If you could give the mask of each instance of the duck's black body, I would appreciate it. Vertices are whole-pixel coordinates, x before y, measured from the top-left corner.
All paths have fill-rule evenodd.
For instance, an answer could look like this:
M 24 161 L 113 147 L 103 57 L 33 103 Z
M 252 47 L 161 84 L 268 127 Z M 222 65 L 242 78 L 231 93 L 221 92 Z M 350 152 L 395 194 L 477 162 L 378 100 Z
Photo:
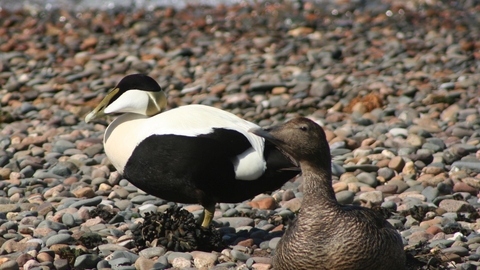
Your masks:
M 284 158 L 272 144 L 266 144 L 264 152 L 264 156 L 267 163 L 267 168 L 263 175 L 254 181 L 241 181 L 235 178 L 235 171 L 231 159 L 251 147 L 250 143 L 242 134 L 231 130 L 217 129 L 214 133 L 195 137 L 168 135 L 152 135 L 141 142 L 135 149 L 124 169 L 124 177 L 146 192 L 167 200 L 185 203 L 194 203 L 209 204 L 217 202 L 236 203 L 249 199 L 260 193 L 280 188 L 286 181 L 294 177 L 299 171 L 280 170 L 293 165 Z
M 87 122 L 109 113 L 124 113 L 111 123 L 105 131 L 104 142 L 105 152 L 116 169 L 130 182 L 144 191 L 166 200 L 183 203 L 200 203 L 205 207 L 207 215 L 201 226 L 207 227 L 210 223 L 216 202 L 237 203 L 253 197 L 257 194 L 278 189 L 284 183 L 299 173 L 299 169 L 272 144 L 247 131 L 258 126 L 220 109 L 201 105 L 186 105 L 160 113 L 166 105 L 165 95 L 154 79 L 147 76 L 136 74 L 125 77 L 86 118 Z
M 254 129 L 252 132 L 269 140 L 299 162 L 304 180 L 304 197 L 302 203 L 302 208 L 296 220 L 287 230 L 277 246 L 273 267 L 277 270 L 359 270 L 363 269 L 390 270 L 405 270 L 405 256 L 402 239 L 396 230 L 378 213 L 368 208 L 342 205 L 337 202 L 331 183 L 331 164 L 330 151 L 323 129 L 312 121 L 305 118 L 297 118 L 277 127 L 267 130 Z

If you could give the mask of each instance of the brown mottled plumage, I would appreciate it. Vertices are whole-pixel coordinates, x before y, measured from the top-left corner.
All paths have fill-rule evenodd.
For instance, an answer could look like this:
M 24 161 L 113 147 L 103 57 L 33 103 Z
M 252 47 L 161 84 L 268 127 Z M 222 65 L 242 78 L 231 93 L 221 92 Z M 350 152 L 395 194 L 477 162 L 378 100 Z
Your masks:
M 397 232 L 379 213 L 367 208 L 341 205 L 337 202 L 331 183 L 331 159 L 329 147 L 323 129 L 312 121 L 305 118 L 296 118 L 280 126 L 265 130 L 257 129 L 252 132 L 276 144 L 278 148 L 285 152 L 300 163 L 304 179 L 304 196 L 301 210 L 296 221 L 288 228 L 278 245 L 274 259 L 274 270 L 327 269 L 331 270 L 348 269 L 375 269 L 396 270 L 405 269 L 405 255 L 401 238 Z

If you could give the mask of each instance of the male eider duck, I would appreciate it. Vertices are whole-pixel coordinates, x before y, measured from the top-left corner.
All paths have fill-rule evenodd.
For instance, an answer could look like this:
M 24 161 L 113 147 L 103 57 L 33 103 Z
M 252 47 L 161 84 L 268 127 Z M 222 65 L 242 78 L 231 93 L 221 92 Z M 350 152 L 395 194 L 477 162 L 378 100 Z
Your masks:
M 204 206 L 204 218 L 201 225 L 206 229 L 210 225 L 217 202 L 236 203 L 249 199 L 261 193 L 278 189 L 287 181 L 299 173 L 298 167 L 272 144 L 247 131 L 258 126 L 242 119 L 231 113 L 212 107 L 201 105 L 186 105 L 160 113 L 167 106 L 166 95 L 157 82 L 151 77 L 139 74 L 125 76 L 116 86 L 85 119 L 87 123 L 108 114 L 123 113 L 107 127 L 104 137 L 104 147 L 106 154 L 117 171 L 133 184 L 147 193 L 169 201 L 184 203 L 198 203 Z
M 255 128 L 250 131 L 273 143 L 294 159 L 299 162 L 304 180 L 304 196 L 301 210 L 296 220 L 287 230 L 277 246 L 273 267 L 277 270 L 306 269 L 311 270 L 330 269 L 376 269 L 395 270 L 405 269 L 405 256 L 401 237 L 397 232 L 379 213 L 367 208 L 342 205 L 337 202 L 331 181 L 331 159 L 329 147 L 323 129 L 311 120 L 304 118 L 296 118 L 282 125 L 264 130 Z

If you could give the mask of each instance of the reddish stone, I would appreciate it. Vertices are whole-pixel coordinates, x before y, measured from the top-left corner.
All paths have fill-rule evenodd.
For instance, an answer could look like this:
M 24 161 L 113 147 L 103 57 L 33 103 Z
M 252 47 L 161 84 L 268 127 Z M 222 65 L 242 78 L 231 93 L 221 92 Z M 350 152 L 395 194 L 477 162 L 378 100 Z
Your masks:
M 440 227 L 433 225 L 429 227 L 426 231 L 426 232 L 430 234 L 435 235 L 440 232 L 444 232 L 443 231 Z
M 242 246 L 247 247 L 251 247 L 254 243 L 253 239 L 247 239 L 242 241 L 241 241 L 236 244 Z
M 276 209 L 277 204 L 274 198 L 272 197 L 269 197 L 265 198 L 250 202 L 247 203 L 254 208 L 256 208 L 266 210 L 272 210 Z

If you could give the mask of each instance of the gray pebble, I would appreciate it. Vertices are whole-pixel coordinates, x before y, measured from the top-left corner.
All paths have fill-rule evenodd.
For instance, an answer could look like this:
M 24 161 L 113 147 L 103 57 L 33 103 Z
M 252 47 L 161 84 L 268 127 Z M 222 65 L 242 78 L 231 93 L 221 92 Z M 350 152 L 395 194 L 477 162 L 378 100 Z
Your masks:
M 96 206 L 101 203 L 103 199 L 101 196 L 96 196 L 98 197 L 95 197 L 87 199 L 83 199 L 74 203 L 71 204 L 70 207 L 74 208 L 78 208 L 77 209 L 83 206 Z
M 335 194 L 337 201 L 341 204 L 348 204 L 352 203 L 355 195 L 356 194 L 352 192 L 347 190 L 343 190 L 345 191 L 341 191 Z
M 74 240 L 72 236 L 68 234 L 56 234 L 58 235 L 54 235 L 48 238 L 46 242 L 46 246 L 49 247 L 56 244 L 71 244 Z
M 97 263 L 101 260 L 97 255 L 93 254 L 84 254 L 79 256 L 75 259 L 74 266 L 76 268 L 83 269 L 92 268 L 96 267 Z
M 247 254 L 238 250 L 234 249 L 231 252 L 232 257 L 237 261 L 237 260 L 239 261 L 246 262 L 250 257 L 251 256 Z
M 190 261 L 193 260 L 193 256 L 191 254 L 179 252 L 171 252 L 167 257 L 168 262 L 170 263 L 176 258 L 180 257 Z
M 376 176 L 372 173 L 361 172 L 361 173 L 356 176 L 359 181 L 366 184 L 371 187 L 376 187 L 377 185 L 377 181 Z

